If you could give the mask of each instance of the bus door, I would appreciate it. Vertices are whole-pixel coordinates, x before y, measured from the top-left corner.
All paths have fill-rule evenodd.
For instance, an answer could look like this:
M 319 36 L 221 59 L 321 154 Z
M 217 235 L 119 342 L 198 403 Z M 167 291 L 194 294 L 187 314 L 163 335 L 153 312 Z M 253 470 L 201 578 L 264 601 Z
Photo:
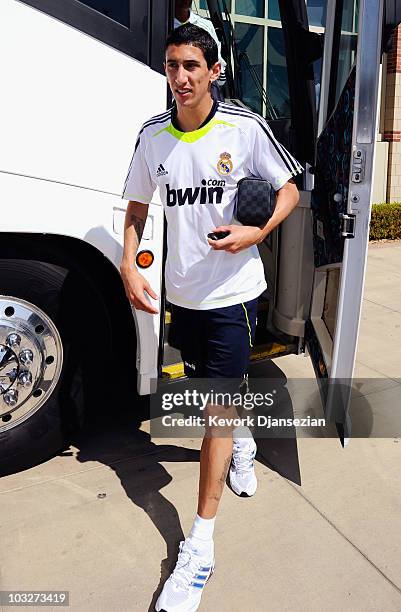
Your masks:
M 351 422 L 347 415 L 355 360 L 364 283 L 368 242 L 378 106 L 381 56 L 382 52 L 383 0 L 335 0 L 327 3 L 327 15 L 320 98 L 318 133 L 311 204 L 313 229 L 314 275 L 310 313 L 305 328 L 305 340 L 319 384 L 327 420 L 335 422 L 342 442 L 351 435 Z

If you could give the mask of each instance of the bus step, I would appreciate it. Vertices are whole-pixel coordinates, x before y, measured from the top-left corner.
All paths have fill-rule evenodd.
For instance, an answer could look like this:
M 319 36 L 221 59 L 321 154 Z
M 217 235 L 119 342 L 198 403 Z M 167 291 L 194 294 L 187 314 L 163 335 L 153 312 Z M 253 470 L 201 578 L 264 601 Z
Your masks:
M 268 343 L 254 347 L 251 354 L 251 362 L 257 362 L 288 354 L 295 352 L 296 348 L 295 344 L 282 344 L 278 342 L 270 342 Z M 173 380 L 185 377 L 184 370 L 184 366 L 183 362 L 177 362 L 164 366 L 162 369 L 162 378 L 168 380 Z

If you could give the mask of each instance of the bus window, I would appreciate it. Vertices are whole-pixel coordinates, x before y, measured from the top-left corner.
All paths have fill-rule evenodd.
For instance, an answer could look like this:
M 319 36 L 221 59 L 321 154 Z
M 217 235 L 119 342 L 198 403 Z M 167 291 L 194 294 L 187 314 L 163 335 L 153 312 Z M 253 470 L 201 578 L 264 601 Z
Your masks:
M 20 1 L 41 11 L 138 60 L 148 65 L 159 73 L 164 74 L 163 64 L 164 56 L 164 42 L 169 31 L 173 4 L 173 0 L 166 0 L 162 2 L 156 0 L 21 0 Z
M 311 26 L 317 26 L 324 27 L 326 19 L 326 0 L 308 0 L 307 5 L 308 21 Z
M 129 28 L 130 26 L 130 0 L 80 0 L 80 1 L 117 22 Z
M 208 11 L 208 7 L 207 0 L 194 0 L 194 8 L 197 13 L 197 9 L 201 9 L 207 11 Z M 224 7 L 227 11 L 231 11 L 231 0 L 225 0 Z
M 336 101 L 337 101 L 347 79 L 356 57 L 357 41 L 357 34 L 359 7 L 359 0 L 344 0 L 341 28 L 340 48 L 336 92 Z
M 264 17 L 264 0 L 236 0 L 236 13 L 240 15 L 245 15 L 251 17 Z
M 329 100 L 328 115 L 334 110 L 351 70 L 356 58 L 358 32 L 359 0 L 344 0 L 339 5 L 336 17 L 335 32 L 334 34 L 335 40 L 333 48 L 333 60 L 337 65 L 332 67 L 331 76 Z
M 322 65 L 322 58 L 321 58 L 313 63 L 314 75 L 315 86 L 316 96 L 316 107 L 318 110 L 320 102 L 321 87 Z
M 241 99 L 252 110 L 261 114 L 263 113 L 263 48 L 264 44 L 263 27 L 257 25 L 238 22 L 235 25 L 235 35 L 239 57 L 239 63 L 240 73 L 238 76 L 238 83 L 242 94 Z
M 268 27 L 268 38 L 267 55 L 268 59 L 267 66 L 267 95 L 274 109 L 275 114 L 275 118 L 290 118 L 291 116 L 287 68 L 284 38 L 282 28 Z
M 279 7 L 278 2 L 278 0 L 269 0 L 268 5 L 268 15 L 269 19 L 280 21 L 281 19 Z

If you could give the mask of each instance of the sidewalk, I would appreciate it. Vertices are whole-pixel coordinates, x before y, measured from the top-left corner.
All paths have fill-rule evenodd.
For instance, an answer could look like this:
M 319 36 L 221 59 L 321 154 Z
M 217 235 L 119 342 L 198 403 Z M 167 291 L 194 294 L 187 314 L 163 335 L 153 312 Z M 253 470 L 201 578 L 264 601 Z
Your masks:
M 1 590 L 70 590 L 70 608 L 82 611 L 150 611 L 159 588 L 174 561 L 177 543 L 191 526 L 196 508 L 200 440 L 151 440 L 146 432 L 134 432 L 131 421 L 111 422 L 79 441 L 71 451 L 29 471 L 0 479 L 1 506 L 0 523 Z M 204 593 L 200 610 L 211 612 L 354 612 L 401 611 L 401 440 L 392 437 L 371 439 L 353 439 L 344 450 L 337 439 L 299 438 L 298 447 L 302 486 L 296 485 L 258 462 L 259 490 L 253 499 L 238 498 L 226 487 L 216 523 L 216 571 Z M 361 391 L 365 403 L 388 419 L 401 410 L 398 393 L 401 374 L 401 242 L 370 245 L 369 259 L 356 371 L 356 377 L 373 379 Z M 314 376 L 309 358 L 290 356 L 274 360 L 287 377 Z

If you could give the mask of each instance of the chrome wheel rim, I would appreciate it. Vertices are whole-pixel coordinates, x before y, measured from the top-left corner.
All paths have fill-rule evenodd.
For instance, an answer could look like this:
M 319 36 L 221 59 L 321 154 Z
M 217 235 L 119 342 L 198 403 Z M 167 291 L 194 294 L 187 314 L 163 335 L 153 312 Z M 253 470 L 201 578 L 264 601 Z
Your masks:
M 0 432 L 8 430 L 28 419 L 49 399 L 59 379 L 63 361 L 63 350 L 60 335 L 54 323 L 42 310 L 35 305 L 25 300 L 8 296 L 0 296 Z

